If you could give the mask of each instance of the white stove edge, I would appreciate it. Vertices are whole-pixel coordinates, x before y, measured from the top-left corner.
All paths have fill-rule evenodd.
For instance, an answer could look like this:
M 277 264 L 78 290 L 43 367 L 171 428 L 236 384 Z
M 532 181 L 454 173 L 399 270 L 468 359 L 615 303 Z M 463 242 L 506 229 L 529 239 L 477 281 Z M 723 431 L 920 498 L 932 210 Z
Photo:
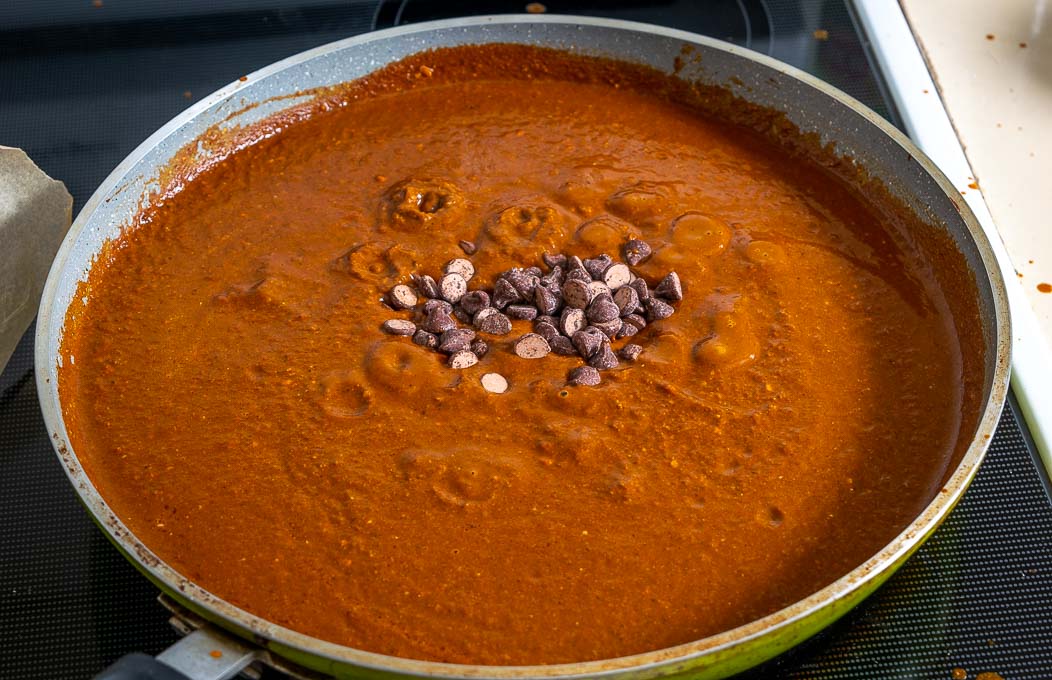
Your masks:
M 974 174 L 941 99 L 923 92 L 939 92 L 928 69 L 927 64 L 902 8 L 896 0 L 853 0 L 855 9 L 909 135 L 960 190 L 965 191 Z M 1046 470 L 1052 472 L 1052 353 L 1041 331 L 1035 314 L 1015 274 L 1015 269 L 980 192 L 967 191 L 963 198 L 972 210 L 990 241 L 1005 280 L 1012 320 L 1013 344 L 1011 388 L 1016 397 Z

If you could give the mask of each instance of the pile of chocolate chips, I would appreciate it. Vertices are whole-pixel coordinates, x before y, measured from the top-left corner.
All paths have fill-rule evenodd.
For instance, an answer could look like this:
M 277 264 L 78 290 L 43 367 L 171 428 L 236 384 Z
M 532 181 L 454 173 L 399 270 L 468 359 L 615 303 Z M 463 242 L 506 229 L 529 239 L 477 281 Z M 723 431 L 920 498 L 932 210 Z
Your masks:
M 539 267 L 515 268 L 500 273 L 491 290 L 467 288 L 476 271 L 470 261 L 460 258 L 447 262 L 439 279 L 424 275 L 413 275 L 413 286 L 402 284 L 393 287 L 384 300 L 394 309 L 414 311 L 416 320 L 390 319 L 383 324 L 384 332 L 411 337 L 416 344 L 445 353 L 449 367 L 460 369 L 472 366 L 489 350 L 485 341 L 476 336 L 476 332 L 501 336 L 511 332 L 513 319 L 533 320 L 533 331 L 518 338 L 512 347 L 518 356 L 529 359 L 542 358 L 550 353 L 581 356 L 588 364 L 571 370 L 568 383 L 576 385 L 597 385 L 601 381 L 599 371 L 616 367 L 620 360 L 634 361 L 644 348 L 636 344 L 627 344 L 616 354 L 610 341 L 635 335 L 650 322 L 667 318 L 675 312 L 672 303 L 682 300 L 682 285 L 676 272 L 671 272 L 652 288 L 629 268 L 648 258 L 652 249 L 643 241 L 630 240 L 623 247 L 624 262 L 615 262 L 607 253 L 586 259 L 559 254 L 542 256 L 548 272 Z

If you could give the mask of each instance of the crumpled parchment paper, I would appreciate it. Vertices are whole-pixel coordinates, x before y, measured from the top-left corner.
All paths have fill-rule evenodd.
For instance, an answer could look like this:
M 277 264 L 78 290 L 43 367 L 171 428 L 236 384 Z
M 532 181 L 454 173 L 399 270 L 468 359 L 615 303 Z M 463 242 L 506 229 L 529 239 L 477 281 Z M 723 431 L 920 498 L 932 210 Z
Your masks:
M 0 371 L 5 366 L 16 346 L 36 315 L 44 283 L 53 259 L 71 223 L 72 211 L 72 198 L 62 182 L 50 179 L 22 150 L 0 146 Z

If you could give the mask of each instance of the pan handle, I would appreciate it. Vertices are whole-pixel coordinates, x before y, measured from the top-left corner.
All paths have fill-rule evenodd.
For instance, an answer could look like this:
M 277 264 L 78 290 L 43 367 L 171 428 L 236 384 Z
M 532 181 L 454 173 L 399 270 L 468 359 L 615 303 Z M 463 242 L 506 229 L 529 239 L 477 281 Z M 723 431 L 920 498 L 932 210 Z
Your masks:
M 259 658 L 262 651 L 228 635 L 210 625 L 205 625 L 188 634 L 155 658 L 141 653 L 127 654 L 96 676 L 94 680 L 226 680 L 233 677 Z

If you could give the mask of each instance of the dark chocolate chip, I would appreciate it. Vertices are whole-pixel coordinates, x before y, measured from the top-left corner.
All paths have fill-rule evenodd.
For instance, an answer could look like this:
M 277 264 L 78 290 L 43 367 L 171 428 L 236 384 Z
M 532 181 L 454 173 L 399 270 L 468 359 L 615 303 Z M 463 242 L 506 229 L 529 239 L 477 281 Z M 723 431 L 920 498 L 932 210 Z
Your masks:
M 562 293 L 564 302 L 567 306 L 579 309 L 585 309 L 592 300 L 593 294 L 589 284 L 579 279 L 568 279 L 562 287 Z
M 452 272 L 444 275 L 438 283 L 439 290 L 441 298 L 450 303 L 458 303 L 467 291 L 467 281 L 460 273 Z M 454 260 L 454 262 L 467 262 L 467 260 Z
M 589 321 L 593 323 L 610 321 L 616 319 L 620 316 L 620 310 L 613 301 L 611 295 L 607 293 L 601 293 L 594 298 L 589 305 L 586 311 L 586 315 Z
M 571 269 L 567 271 L 564 277 L 564 285 L 570 281 L 575 280 L 583 282 L 587 284 L 592 281 L 591 277 L 585 269 L 582 268 L 578 269 Z
M 452 314 L 456 320 L 464 324 L 471 324 L 473 319 L 473 315 L 469 313 L 459 305 L 453 308 Z
M 509 305 L 505 310 L 505 312 L 509 318 L 521 320 L 534 320 L 538 314 L 537 308 L 531 305 Z
M 657 296 L 673 302 L 682 300 L 683 296 L 682 286 L 678 275 L 673 271 L 666 275 L 662 280 L 655 288 L 653 294 Z
M 414 307 L 418 304 L 418 297 L 416 292 L 410 286 L 403 284 L 398 284 L 391 289 L 386 297 L 388 304 L 395 309 L 410 309 Z
M 417 330 L 416 324 L 411 321 L 403 319 L 391 319 L 384 322 L 381 327 L 384 332 L 392 335 L 405 336 L 412 336 Z
M 603 342 L 608 340 L 602 332 L 591 325 L 574 333 L 571 339 L 573 345 L 577 352 L 582 358 L 589 359 L 599 350 Z
M 542 285 L 538 285 L 534 290 L 534 302 L 538 311 L 542 314 L 551 315 L 558 311 L 561 302 L 560 298 L 546 287 Z
M 552 254 L 546 252 L 542 254 L 542 259 L 546 266 L 551 269 L 565 265 L 567 259 L 565 255 L 560 253 Z
M 497 335 L 505 335 L 511 331 L 511 322 L 508 317 L 493 307 L 481 310 L 475 317 L 474 324 L 477 330 L 487 333 Z
M 598 329 L 610 339 L 615 339 L 623 324 L 621 319 L 616 317 L 610 321 L 600 322 L 593 322 L 592 326 Z
M 469 349 L 472 341 L 475 337 L 475 331 L 470 329 L 460 328 L 454 328 L 446 331 L 442 333 L 438 347 L 439 351 L 449 354 L 465 349 Z
M 461 350 L 450 355 L 447 364 L 450 368 L 457 369 L 462 369 L 471 367 L 478 363 L 478 357 L 469 350 Z
M 412 341 L 416 344 L 429 349 L 437 349 L 439 342 L 438 337 L 434 334 L 420 328 L 413 336 Z
M 568 378 L 568 384 L 576 386 L 595 386 L 601 383 L 601 377 L 599 371 L 593 367 L 589 366 L 579 366 L 570 371 Z
M 624 244 L 623 249 L 624 260 L 631 266 L 635 266 L 649 258 L 652 253 L 652 249 L 648 243 L 642 240 L 636 239 L 632 239 Z
M 411 277 L 419 293 L 425 297 L 433 299 L 439 298 L 439 290 L 438 285 L 432 276 L 426 275 L 414 275 Z
M 623 346 L 618 353 L 621 359 L 628 361 L 633 361 L 643 352 L 643 347 L 637 344 L 631 344 L 631 343 Z
M 616 334 L 614 339 L 618 339 L 632 336 L 639 332 L 639 329 L 626 321 L 622 320 L 621 325 Z
M 668 318 L 675 312 L 674 308 L 666 302 L 656 297 L 652 297 L 644 302 L 644 307 L 646 311 L 646 318 L 648 322 L 651 322 Z
M 651 293 L 645 280 L 641 278 L 636 278 L 630 282 L 629 286 L 633 288 L 636 292 L 641 303 L 651 297 Z
M 514 353 L 521 358 L 530 359 L 537 359 L 545 357 L 551 352 L 551 348 L 547 340 L 535 333 L 526 333 L 516 340 L 513 346 Z
M 441 299 L 434 298 L 426 301 L 422 307 L 424 314 L 431 314 L 438 310 L 448 313 L 452 313 L 452 305 Z
M 632 275 L 630 270 L 627 265 L 620 263 L 613 263 L 603 272 L 602 279 L 611 290 L 615 291 L 630 283 Z
M 458 243 L 463 252 L 468 255 L 474 255 L 478 250 L 477 245 L 473 242 L 466 240 L 462 240 Z
M 570 339 L 559 334 L 558 336 L 549 341 L 549 343 L 553 353 L 564 356 L 575 356 L 577 353 Z
M 505 278 L 500 278 L 495 281 L 491 304 L 498 309 L 504 309 L 508 304 L 522 301 L 522 297 L 519 292 L 513 284 Z
M 565 279 L 565 270 L 557 264 L 549 273 L 541 277 L 540 280 L 541 284 L 553 291 L 561 286 Z
M 610 256 L 606 254 L 602 254 L 594 258 L 585 259 L 582 261 L 585 269 L 589 274 L 593 280 L 602 280 L 603 274 L 612 263 Z
M 480 310 L 490 306 L 490 295 L 485 291 L 481 290 L 469 291 L 461 300 L 459 305 L 469 314 L 474 315 Z
M 525 273 L 529 274 L 530 276 L 540 278 L 543 274 L 543 270 L 539 267 L 535 266 L 531 266 L 524 269 Z
M 565 307 L 563 311 L 557 326 L 563 335 L 569 337 L 573 337 L 574 333 L 583 328 L 588 324 L 583 310 L 572 307 Z
M 619 362 L 617 357 L 613 351 L 608 340 L 605 337 L 602 345 L 588 361 L 589 365 L 599 370 L 606 370 L 614 368 L 618 366 Z
M 618 308 L 621 316 L 627 316 L 637 311 L 640 307 L 640 301 L 637 291 L 630 286 L 623 286 L 616 291 L 613 296 L 613 301 Z
M 535 333 L 542 336 L 550 343 L 555 337 L 559 337 L 561 335 L 556 327 L 552 323 L 538 321 L 534 323 L 533 329 Z
M 450 312 L 440 308 L 435 308 L 432 312 L 428 314 L 422 326 L 426 330 L 433 333 L 439 334 L 452 329 L 456 327 L 456 323 L 450 315 Z
M 623 322 L 632 326 L 638 331 L 642 330 L 646 326 L 647 322 L 641 314 L 631 314 L 624 317 Z
M 482 358 L 489 352 L 489 345 L 484 340 L 477 338 L 471 342 L 470 349 L 478 358 Z

